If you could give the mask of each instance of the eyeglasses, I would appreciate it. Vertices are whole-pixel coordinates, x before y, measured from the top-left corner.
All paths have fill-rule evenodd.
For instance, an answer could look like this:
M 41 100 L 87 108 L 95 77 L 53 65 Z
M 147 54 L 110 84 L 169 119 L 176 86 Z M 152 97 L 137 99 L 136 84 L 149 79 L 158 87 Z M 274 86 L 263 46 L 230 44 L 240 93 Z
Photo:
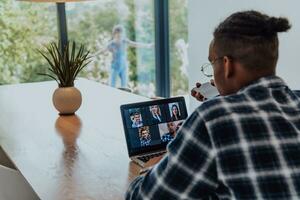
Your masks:
M 201 71 L 205 76 L 210 78 L 213 77 L 213 67 L 212 65 L 217 61 L 220 59 L 222 59 L 225 57 L 223 56 L 221 57 L 219 57 L 215 59 L 211 62 L 207 63 L 204 63 L 201 67 Z

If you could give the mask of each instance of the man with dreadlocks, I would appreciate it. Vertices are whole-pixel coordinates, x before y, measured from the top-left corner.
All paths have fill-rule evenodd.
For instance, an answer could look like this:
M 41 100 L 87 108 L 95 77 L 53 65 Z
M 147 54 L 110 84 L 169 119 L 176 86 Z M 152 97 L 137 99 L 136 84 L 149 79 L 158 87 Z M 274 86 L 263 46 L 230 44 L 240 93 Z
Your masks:
M 167 146 L 167 155 L 144 176 L 139 177 L 132 182 L 126 195 L 126 199 L 153 199 L 157 200 L 200 199 L 300 199 L 300 100 L 296 92 L 292 91 L 280 77 L 276 76 L 276 67 L 278 56 L 278 33 L 287 31 L 291 27 L 287 19 L 271 17 L 256 11 L 236 12 L 224 20 L 214 31 L 214 36 L 209 48 L 209 60 L 213 69 L 214 82 L 221 96 L 206 101 L 196 109 L 192 115 L 188 118 L 173 141 Z M 202 99 L 201 94 L 193 92 L 193 96 L 200 100 Z

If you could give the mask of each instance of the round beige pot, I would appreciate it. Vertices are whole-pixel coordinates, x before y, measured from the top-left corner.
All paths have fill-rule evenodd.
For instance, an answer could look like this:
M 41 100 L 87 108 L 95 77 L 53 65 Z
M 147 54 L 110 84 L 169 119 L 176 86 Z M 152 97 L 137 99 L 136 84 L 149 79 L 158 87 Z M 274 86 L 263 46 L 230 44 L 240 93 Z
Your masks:
M 78 110 L 81 105 L 82 101 L 82 97 L 80 92 L 77 88 L 73 87 L 58 87 L 54 92 L 52 100 L 55 107 L 59 112 L 62 115 L 69 115 L 73 114 Z

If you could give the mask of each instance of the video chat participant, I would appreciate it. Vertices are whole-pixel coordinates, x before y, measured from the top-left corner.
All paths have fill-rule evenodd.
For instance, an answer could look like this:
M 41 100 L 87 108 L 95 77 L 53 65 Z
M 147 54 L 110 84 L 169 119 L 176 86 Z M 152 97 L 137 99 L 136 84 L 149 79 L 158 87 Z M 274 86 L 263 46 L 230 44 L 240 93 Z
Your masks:
M 175 122 L 168 122 L 167 125 L 168 132 L 164 134 L 163 134 L 161 138 L 162 142 L 168 142 L 174 139 L 174 138 L 176 134 L 177 128 L 177 124 L 176 126 Z
M 153 199 L 157 200 L 198 199 L 249 199 L 253 200 L 258 199 L 300 199 L 300 117 L 299 113 L 300 99 L 295 91 L 291 90 L 281 77 L 276 76 L 276 67 L 278 56 L 278 33 L 287 31 L 292 27 L 286 18 L 271 17 L 253 10 L 233 13 L 216 27 L 209 49 L 209 60 L 213 68 L 214 82 L 221 96 L 206 101 L 200 105 L 186 121 L 173 140 L 167 147 L 167 153 L 161 161 L 146 174 L 135 179 L 131 184 L 126 195 L 126 199 Z M 197 99 L 201 99 L 200 94 L 192 92 Z
M 175 104 L 174 103 L 171 107 L 171 117 L 172 121 L 176 121 L 181 119 L 181 115 L 179 109 L 179 107 Z
M 165 120 L 162 114 L 159 106 L 157 105 L 151 105 L 153 106 L 149 106 L 149 109 L 151 113 L 151 123 L 153 124 L 157 124 L 165 121 Z
M 143 127 L 139 128 L 139 136 L 141 147 L 148 146 L 151 144 L 151 136 L 150 131 L 148 126 Z
M 132 113 L 131 112 L 130 118 L 131 116 L 132 124 L 132 128 L 138 128 L 143 126 L 143 122 L 141 117 L 141 113 L 137 111 Z

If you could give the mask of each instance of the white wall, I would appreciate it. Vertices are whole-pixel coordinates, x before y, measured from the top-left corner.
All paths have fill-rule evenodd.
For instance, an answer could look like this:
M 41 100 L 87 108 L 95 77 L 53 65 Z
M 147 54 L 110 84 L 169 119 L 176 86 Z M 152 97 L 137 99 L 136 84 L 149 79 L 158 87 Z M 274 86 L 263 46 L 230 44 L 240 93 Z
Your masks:
M 212 33 L 214 29 L 221 21 L 234 12 L 239 11 L 253 9 L 261 11 L 269 15 L 276 16 L 282 16 L 287 17 L 292 25 L 292 29 L 286 33 L 279 34 L 280 45 L 279 52 L 279 59 L 277 67 L 277 74 L 285 80 L 292 89 L 300 89 L 300 67 L 299 63 L 300 57 L 300 0 L 217 0 L 189 0 L 188 10 L 189 30 L 189 57 L 190 63 L 188 71 L 189 75 L 189 84 L 190 88 L 194 87 L 195 81 L 204 82 L 208 80 L 201 74 L 200 68 L 201 64 L 208 62 L 208 47 L 212 37 Z M 192 110 L 200 104 L 193 99 L 190 99 L 190 110 Z

